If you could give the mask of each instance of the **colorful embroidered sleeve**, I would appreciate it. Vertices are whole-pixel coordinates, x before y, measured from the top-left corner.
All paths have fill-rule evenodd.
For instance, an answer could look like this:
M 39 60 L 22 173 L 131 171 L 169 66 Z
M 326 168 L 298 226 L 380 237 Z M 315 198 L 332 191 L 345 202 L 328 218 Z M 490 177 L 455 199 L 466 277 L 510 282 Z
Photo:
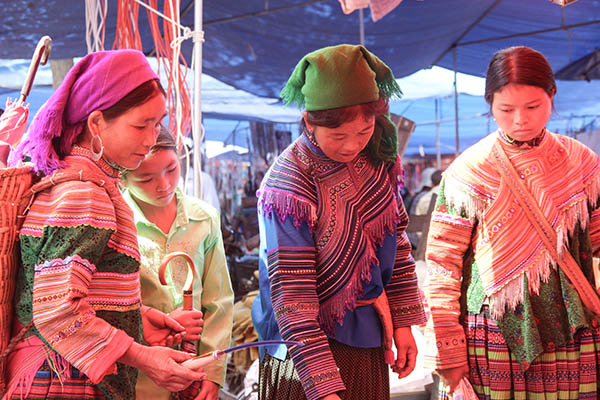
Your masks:
M 259 216 L 264 224 L 267 247 L 268 266 L 272 304 L 281 335 L 284 339 L 302 342 L 306 346 L 289 348 L 308 400 L 314 400 L 345 389 L 336 364 L 329 348 L 327 337 L 317 322 L 319 303 L 316 290 L 315 251 L 314 242 L 305 223 L 296 228 L 291 217 L 282 222 L 274 212 L 271 217 Z
M 218 215 L 211 216 L 211 233 L 205 238 L 204 255 L 204 265 L 201 279 L 202 283 L 201 309 L 204 313 L 204 322 L 201 342 L 198 347 L 198 353 L 202 354 L 229 347 L 231 340 L 231 335 L 233 324 L 233 292 L 228 271 Z M 223 385 L 226 371 L 226 361 L 225 357 L 220 360 L 209 365 L 204 368 L 208 380 Z
M 112 304 L 118 307 L 129 302 L 130 297 L 138 299 L 131 307 L 139 307 L 139 281 L 137 273 L 127 274 L 108 272 L 98 272 L 96 266 L 102 258 L 114 230 L 109 228 L 116 224 L 113 210 L 112 217 L 107 206 L 105 214 L 99 211 L 103 206 L 112 204 L 103 190 L 90 183 L 80 183 L 74 187 L 83 188 L 78 194 L 75 190 L 53 193 L 53 197 L 40 195 L 34 203 L 24 225 L 21 238 L 24 269 L 31 275 L 30 281 L 32 285 L 31 312 L 35 327 L 47 343 L 71 364 L 87 375 L 94 384 L 99 383 L 106 374 L 116 373 L 116 361 L 131 345 L 133 338 L 96 316 L 96 309 L 108 309 Z M 90 214 L 72 212 L 79 207 L 85 208 L 88 203 Z M 67 218 L 70 213 L 77 214 L 77 219 Z M 110 298 L 109 304 L 103 300 Z M 116 270 L 120 265 L 113 265 Z
M 408 221 L 408 216 L 401 202 L 399 208 L 399 221 L 397 225 L 396 243 L 396 252 L 394 264 L 394 269 L 392 277 L 386 288 L 386 292 L 392 313 L 394 327 L 404 327 L 412 325 L 419 325 L 424 323 L 426 319 L 416 273 L 414 260 L 411 255 L 411 246 L 405 231 Z
M 431 219 L 426 254 L 429 282 L 425 289 L 427 299 L 431 312 L 431 317 L 427 324 L 426 335 L 429 344 L 425 356 L 426 363 L 438 369 L 457 367 L 467 364 L 467 359 L 465 335 L 463 328 L 459 321 L 460 311 L 459 299 L 461 294 L 461 281 L 464 256 L 469 247 L 473 228 L 473 221 L 465 218 L 446 204 L 445 191 L 451 189 L 445 187 L 445 182 L 442 180 L 436 206 Z

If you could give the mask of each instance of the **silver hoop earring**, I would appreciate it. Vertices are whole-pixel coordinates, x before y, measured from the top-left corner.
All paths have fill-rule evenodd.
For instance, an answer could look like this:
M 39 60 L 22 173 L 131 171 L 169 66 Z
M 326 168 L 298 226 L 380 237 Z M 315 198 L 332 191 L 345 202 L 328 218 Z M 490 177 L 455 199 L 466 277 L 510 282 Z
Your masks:
M 90 147 L 91 157 L 94 161 L 98 161 L 102 157 L 104 148 L 103 144 L 100 137 L 99 136 L 95 136 L 93 135 L 91 140 L 90 143 Z M 100 147 L 99 145 L 100 149 L 97 153 L 94 148 L 94 143 L 96 139 L 99 141 Z

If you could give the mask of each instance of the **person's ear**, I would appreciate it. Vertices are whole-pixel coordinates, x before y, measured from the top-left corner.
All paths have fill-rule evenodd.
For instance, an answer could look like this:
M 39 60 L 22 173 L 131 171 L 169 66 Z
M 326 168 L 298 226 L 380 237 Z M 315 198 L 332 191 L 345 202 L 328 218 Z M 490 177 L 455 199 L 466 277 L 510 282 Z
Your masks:
M 302 114 L 303 119 L 306 127 L 307 129 L 311 134 L 314 133 L 314 126 L 312 126 L 308 120 L 307 113 L 305 110 Z
M 101 111 L 100 110 L 96 110 L 89 115 L 87 119 L 87 126 L 90 133 L 94 136 L 98 136 L 105 126 L 106 122 Z

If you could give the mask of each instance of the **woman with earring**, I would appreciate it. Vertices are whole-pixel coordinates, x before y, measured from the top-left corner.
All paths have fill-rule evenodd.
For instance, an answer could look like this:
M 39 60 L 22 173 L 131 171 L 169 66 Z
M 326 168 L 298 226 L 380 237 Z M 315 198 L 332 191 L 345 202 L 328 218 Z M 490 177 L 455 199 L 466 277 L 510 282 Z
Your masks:
M 121 171 L 137 168 L 155 142 L 165 111 L 165 93 L 143 54 L 135 49 L 92 53 L 79 61 L 69 72 L 61 85 L 36 115 L 15 157 L 30 156 L 35 171 L 50 177 L 56 183 L 35 196 L 20 232 L 22 263 L 15 294 L 15 334 L 21 330 L 26 334 L 11 351 L 7 363 L 9 386 L 3 399 L 49 399 L 66 398 L 89 399 L 134 399 L 137 369 L 144 372 L 159 385 L 173 391 L 181 390 L 206 375 L 179 365 L 191 356 L 167 347 L 178 342 L 185 333 L 182 326 L 158 310 L 141 306 L 139 282 L 139 255 L 132 213 L 119 192 L 118 183 Z M 63 176 L 74 176 L 65 181 Z
M 401 93 L 391 71 L 382 61 L 362 46 L 340 45 L 316 50 L 300 60 L 281 94 L 284 100 L 304 107 L 301 136 L 277 158 L 260 185 L 258 202 L 260 243 L 259 260 L 260 290 L 252 309 L 253 322 L 260 339 L 284 339 L 302 342 L 305 346 L 272 346 L 261 354 L 259 400 L 287 399 L 390 399 L 388 363 L 401 378 L 408 375 L 415 366 L 417 350 L 410 326 L 421 324 L 425 318 L 409 243 L 404 231 L 408 219 L 398 191 L 401 165 L 397 152 L 397 129 L 389 117 L 388 99 Z
M 600 393 L 600 333 L 597 316 L 599 300 L 593 285 L 592 258 L 600 252 L 600 159 L 595 153 L 574 139 L 553 133 L 546 129 L 552 110 L 556 87 L 551 67 L 542 54 L 530 48 L 521 46 L 504 49 L 494 55 L 487 70 L 485 96 L 499 129 L 463 152 L 444 173 L 430 227 L 426 256 L 430 280 L 425 292 L 432 315 L 425 333 L 429 343 L 425 359 L 435 367 L 442 380 L 441 398 L 445 398 L 456 389 L 464 378 L 468 379 L 480 399 L 597 399 Z

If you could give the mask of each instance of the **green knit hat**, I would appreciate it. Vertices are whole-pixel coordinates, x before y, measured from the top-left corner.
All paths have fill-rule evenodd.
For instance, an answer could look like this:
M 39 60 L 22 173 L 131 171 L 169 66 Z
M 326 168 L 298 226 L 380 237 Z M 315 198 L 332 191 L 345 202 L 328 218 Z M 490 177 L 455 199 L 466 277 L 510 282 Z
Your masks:
M 376 101 L 381 96 L 386 100 L 395 97 L 400 98 L 402 92 L 395 80 L 392 72 L 387 65 L 363 46 L 355 45 L 337 45 L 316 50 L 304 56 L 296 66 L 286 85 L 282 90 L 280 95 L 287 105 L 295 103 L 309 111 L 314 111 L 344 107 Z

